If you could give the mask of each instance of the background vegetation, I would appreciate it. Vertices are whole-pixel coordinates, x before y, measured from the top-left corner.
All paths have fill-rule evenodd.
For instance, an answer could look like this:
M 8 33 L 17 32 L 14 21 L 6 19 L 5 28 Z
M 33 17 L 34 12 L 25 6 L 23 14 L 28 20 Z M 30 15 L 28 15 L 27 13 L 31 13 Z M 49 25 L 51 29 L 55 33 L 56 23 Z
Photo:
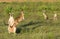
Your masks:
M 58 2 L 49 3 L 47 2 L 20 2 L 22 3 L 13 2 L 9 3 L 5 2 L 1 2 L 0 5 L 0 39 L 60 39 L 60 3 Z M 8 25 L 7 23 L 9 18 L 9 13 L 13 13 L 14 14 L 14 18 L 17 18 L 15 17 L 19 16 L 19 14 L 21 10 L 22 8 L 24 11 L 25 16 L 25 20 L 19 23 L 19 25 L 17 25 L 17 32 L 16 30 L 17 34 L 16 35 L 12 34 L 8 34 L 8 29 L 7 31 Z M 42 10 L 46 10 L 46 14 L 48 15 L 49 19 L 50 20 L 44 20 L 42 13 L 43 13 Z M 55 10 L 58 15 L 58 20 L 57 21 L 53 21 L 53 16 Z

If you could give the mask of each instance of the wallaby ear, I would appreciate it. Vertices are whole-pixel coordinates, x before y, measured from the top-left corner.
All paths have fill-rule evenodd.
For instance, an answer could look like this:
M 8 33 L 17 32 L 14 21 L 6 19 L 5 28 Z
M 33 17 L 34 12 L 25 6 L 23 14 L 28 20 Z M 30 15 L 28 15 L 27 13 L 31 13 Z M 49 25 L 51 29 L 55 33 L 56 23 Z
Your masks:
M 9 13 L 9 15 L 13 16 L 13 13 Z
M 46 11 L 47 10 L 43 10 L 44 14 Z
M 10 13 L 13 15 L 15 13 Z
M 12 15 L 15 13 L 8 13 Z
M 7 13 L 10 15 L 12 13 Z
M 54 13 L 57 13 L 55 10 Z
M 24 12 L 22 8 L 21 11 L 22 12 Z
M 20 10 L 23 11 L 23 9 Z

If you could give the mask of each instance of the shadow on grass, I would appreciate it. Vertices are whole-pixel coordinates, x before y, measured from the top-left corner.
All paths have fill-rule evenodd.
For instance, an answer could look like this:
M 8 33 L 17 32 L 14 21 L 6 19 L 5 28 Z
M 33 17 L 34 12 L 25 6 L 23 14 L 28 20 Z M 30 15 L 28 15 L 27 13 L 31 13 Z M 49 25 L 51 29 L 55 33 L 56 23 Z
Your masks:
M 42 23 L 38 21 L 36 22 L 31 21 L 28 23 L 23 25 L 19 25 L 21 26 L 17 28 L 16 31 L 17 34 L 21 32 L 22 29 L 24 33 L 26 31 L 29 32 L 30 28 L 26 28 L 27 26 L 34 25 Z M 35 29 L 36 27 L 40 27 L 38 26 L 34 26 L 33 29 Z
M 30 21 L 29 23 L 21 25 L 17 28 L 16 33 L 20 33 L 23 29 L 24 33 L 25 31 L 30 32 L 28 31 L 32 29 L 33 30 L 37 28 L 37 27 L 44 26 L 54 26 L 53 23 L 48 21 L 49 22 L 45 21 Z M 33 25 L 32 28 L 28 28 L 26 27 L 30 26 Z
M 40 24 L 41 22 L 38 21 L 36 22 L 31 21 L 28 23 L 20 26 L 23 27 L 24 27 L 32 25 Z
M 17 28 L 16 31 L 17 35 L 18 34 L 20 33 L 22 29 L 21 28 Z

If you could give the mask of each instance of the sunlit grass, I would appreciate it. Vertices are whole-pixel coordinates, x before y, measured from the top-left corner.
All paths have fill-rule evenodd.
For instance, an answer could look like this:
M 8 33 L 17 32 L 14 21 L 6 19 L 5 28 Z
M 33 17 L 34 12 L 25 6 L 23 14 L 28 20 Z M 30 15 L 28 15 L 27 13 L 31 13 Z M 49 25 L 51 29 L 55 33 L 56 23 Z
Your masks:
M 31 2 L 17 3 L 13 2 L 15 3 L 0 3 L 0 39 L 60 39 L 60 10 L 59 6 L 60 8 L 60 3 L 59 2 L 57 3 L 50 3 L 36 2 L 37 3 L 33 2 L 29 3 Z M 7 28 L 8 28 L 7 21 L 8 23 L 9 14 L 7 13 L 11 13 L 15 14 L 13 15 L 15 19 L 17 16 L 18 16 L 21 10 L 22 8 L 24 11 L 25 20 L 21 22 L 17 25 L 17 32 L 20 32 L 16 34 L 9 34 Z M 47 20 L 44 20 L 42 13 L 43 13 L 42 10 L 46 10 L 47 11 L 46 14 L 47 14 L 49 18 L 48 22 Z M 57 11 L 58 16 L 58 20 L 57 21 L 53 21 L 53 17 L 54 11 Z

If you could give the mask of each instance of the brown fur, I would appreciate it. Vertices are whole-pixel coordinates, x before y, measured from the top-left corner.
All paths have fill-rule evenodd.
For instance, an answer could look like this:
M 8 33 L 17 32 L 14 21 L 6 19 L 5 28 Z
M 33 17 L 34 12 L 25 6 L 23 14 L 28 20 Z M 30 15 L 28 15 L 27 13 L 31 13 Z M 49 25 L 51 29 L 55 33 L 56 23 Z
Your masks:
M 15 26 L 11 27 L 9 25 L 8 29 L 9 33 L 15 33 L 16 31 L 16 27 Z
M 10 26 L 11 29 L 13 26 Z
M 14 24 L 15 25 L 16 25 L 23 20 L 24 14 L 22 12 L 21 15 L 16 18 Z
M 21 12 L 20 16 L 19 16 L 14 20 L 14 24 L 13 25 L 8 27 L 9 34 L 10 33 L 15 33 L 16 31 L 16 27 L 19 23 L 20 22 L 25 18 L 23 18 L 24 16 L 23 12 Z

